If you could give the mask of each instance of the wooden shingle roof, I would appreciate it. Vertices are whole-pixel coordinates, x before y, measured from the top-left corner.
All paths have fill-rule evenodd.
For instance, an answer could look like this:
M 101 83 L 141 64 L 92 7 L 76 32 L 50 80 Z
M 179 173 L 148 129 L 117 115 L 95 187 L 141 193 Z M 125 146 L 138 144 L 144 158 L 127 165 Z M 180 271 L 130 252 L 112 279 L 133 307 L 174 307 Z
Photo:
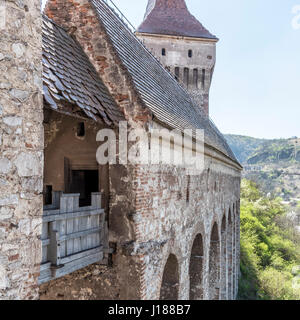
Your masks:
M 58 26 L 44 15 L 43 18 L 42 33 L 43 55 L 43 89 L 44 99 L 52 109 L 58 110 L 62 103 L 68 103 L 79 108 L 86 116 L 96 121 L 100 119 L 108 125 L 113 123 L 117 124 L 120 120 L 124 120 L 124 116 L 98 75 L 98 74 L 79 44 L 62 28 Z

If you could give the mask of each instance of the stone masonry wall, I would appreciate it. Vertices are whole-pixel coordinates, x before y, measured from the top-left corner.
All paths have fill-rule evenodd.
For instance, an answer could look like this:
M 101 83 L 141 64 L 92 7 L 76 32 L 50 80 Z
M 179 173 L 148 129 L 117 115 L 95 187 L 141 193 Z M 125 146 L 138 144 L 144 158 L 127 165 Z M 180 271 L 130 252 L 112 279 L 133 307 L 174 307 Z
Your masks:
M 0 299 L 38 299 L 38 293 L 37 280 L 41 258 L 41 247 L 39 239 L 41 230 L 43 171 L 43 129 L 42 124 L 43 118 L 42 103 L 41 74 L 42 69 L 41 62 L 41 23 L 40 0 L 0 0 L 0 7 Z
M 157 170 L 141 167 L 136 169 L 136 193 L 137 201 L 135 215 L 137 238 L 135 250 L 143 264 L 142 286 L 141 299 L 159 299 L 165 264 L 170 254 L 176 255 L 179 266 L 179 299 L 190 299 L 190 284 L 189 273 L 191 254 L 194 241 L 197 235 L 201 234 L 203 241 L 204 252 L 203 259 L 203 281 L 202 286 L 204 294 L 203 299 L 213 299 L 214 288 L 210 288 L 209 278 L 214 274 L 217 267 L 225 270 L 226 275 L 232 268 L 234 273 L 225 278 L 213 279 L 219 288 L 228 288 L 231 282 L 232 292 L 222 298 L 234 299 L 237 293 L 238 265 L 238 254 L 231 260 L 231 267 L 226 257 L 221 258 L 222 247 L 221 240 L 218 244 L 219 251 L 212 271 L 210 265 L 212 245 L 211 236 L 214 223 L 218 225 L 218 238 L 221 239 L 221 226 L 224 215 L 226 220 L 226 238 L 234 234 L 236 239 L 239 233 L 238 228 L 231 234 L 228 226 L 229 212 L 235 212 L 239 198 L 240 186 L 239 172 L 216 163 L 212 159 L 206 158 L 206 166 L 201 176 L 193 176 L 189 179 L 184 170 L 179 170 L 169 167 L 161 168 Z M 234 241 L 231 249 L 226 247 L 228 255 L 230 249 L 235 252 L 239 241 Z M 237 224 L 237 214 L 235 220 L 233 225 Z M 226 261 L 227 265 L 222 264 L 222 260 Z M 221 276 L 216 274 L 216 278 Z

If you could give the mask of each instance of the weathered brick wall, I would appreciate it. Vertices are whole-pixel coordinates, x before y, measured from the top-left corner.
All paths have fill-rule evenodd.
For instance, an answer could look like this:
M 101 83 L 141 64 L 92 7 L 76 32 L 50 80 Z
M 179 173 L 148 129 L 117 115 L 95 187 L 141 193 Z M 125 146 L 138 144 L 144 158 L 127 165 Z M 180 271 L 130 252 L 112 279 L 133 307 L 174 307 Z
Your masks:
M 202 235 L 204 246 L 203 269 L 203 283 L 204 299 L 213 299 L 209 285 L 209 278 L 215 268 L 209 268 L 209 260 L 211 248 L 211 235 L 213 226 L 216 221 L 218 227 L 219 239 L 221 239 L 221 224 L 225 213 L 228 221 L 229 211 L 233 212 L 239 199 L 239 172 L 224 166 L 224 168 L 207 157 L 206 167 L 201 176 L 190 176 L 189 200 L 187 203 L 187 176 L 184 170 L 176 170 L 170 167 L 161 167 L 156 170 L 142 167 L 136 169 L 136 197 L 137 201 L 135 215 L 137 239 L 135 247 L 140 249 L 136 249 L 144 266 L 141 299 L 159 299 L 161 284 L 165 264 L 171 252 L 177 257 L 179 266 L 179 299 L 189 299 L 189 288 L 190 284 L 189 273 L 190 258 L 193 244 L 198 233 Z M 236 271 L 238 254 L 232 258 L 232 267 L 236 281 L 232 286 L 233 290 L 237 291 L 238 270 Z M 226 278 L 220 285 L 227 286 L 233 279 Z M 226 222 L 226 237 L 230 235 Z M 232 251 L 237 247 L 238 243 L 234 241 Z M 218 246 L 220 251 L 221 240 Z M 235 239 L 238 233 L 236 229 Z
M 41 255 L 41 246 L 38 238 L 41 232 L 43 156 L 43 122 L 41 80 L 41 23 L 40 0 L 0 1 L 1 10 L 0 33 L 0 171 L 0 299 L 34 299 L 38 297 L 37 280 Z

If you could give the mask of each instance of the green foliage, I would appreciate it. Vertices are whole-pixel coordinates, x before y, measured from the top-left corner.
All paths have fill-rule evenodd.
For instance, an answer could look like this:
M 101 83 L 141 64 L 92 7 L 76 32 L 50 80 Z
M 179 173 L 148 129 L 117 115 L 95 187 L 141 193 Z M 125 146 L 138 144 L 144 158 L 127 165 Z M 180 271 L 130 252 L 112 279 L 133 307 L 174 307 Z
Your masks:
M 239 288 L 239 299 L 260 299 L 279 300 L 300 299 L 300 290 L 293 289 L 292 282 L 295 277 L 292 272 L 294 267 L 300 265 L 300 243 L 298 235 L 292 236 L 293 232 L 291 232 L 292 227 L 286 217 L 286 209 L 281 203 L 283 199 L 264 197 L 254 182 L 243 179 L 241 186 L 241 276 Z

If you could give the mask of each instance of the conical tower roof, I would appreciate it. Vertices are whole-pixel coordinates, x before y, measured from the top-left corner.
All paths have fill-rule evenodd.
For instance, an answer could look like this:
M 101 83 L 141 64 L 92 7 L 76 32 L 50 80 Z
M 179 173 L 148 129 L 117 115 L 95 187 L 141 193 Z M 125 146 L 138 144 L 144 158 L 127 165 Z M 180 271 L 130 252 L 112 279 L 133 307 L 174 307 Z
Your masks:
M 149 0 L 144 20 L 136 32 L 142 33 L 146 33 L 168 35 L 212 39 L 217 40 L 216 36 L 212 35 L 189 11 L 185 2 L 185 0 Z

